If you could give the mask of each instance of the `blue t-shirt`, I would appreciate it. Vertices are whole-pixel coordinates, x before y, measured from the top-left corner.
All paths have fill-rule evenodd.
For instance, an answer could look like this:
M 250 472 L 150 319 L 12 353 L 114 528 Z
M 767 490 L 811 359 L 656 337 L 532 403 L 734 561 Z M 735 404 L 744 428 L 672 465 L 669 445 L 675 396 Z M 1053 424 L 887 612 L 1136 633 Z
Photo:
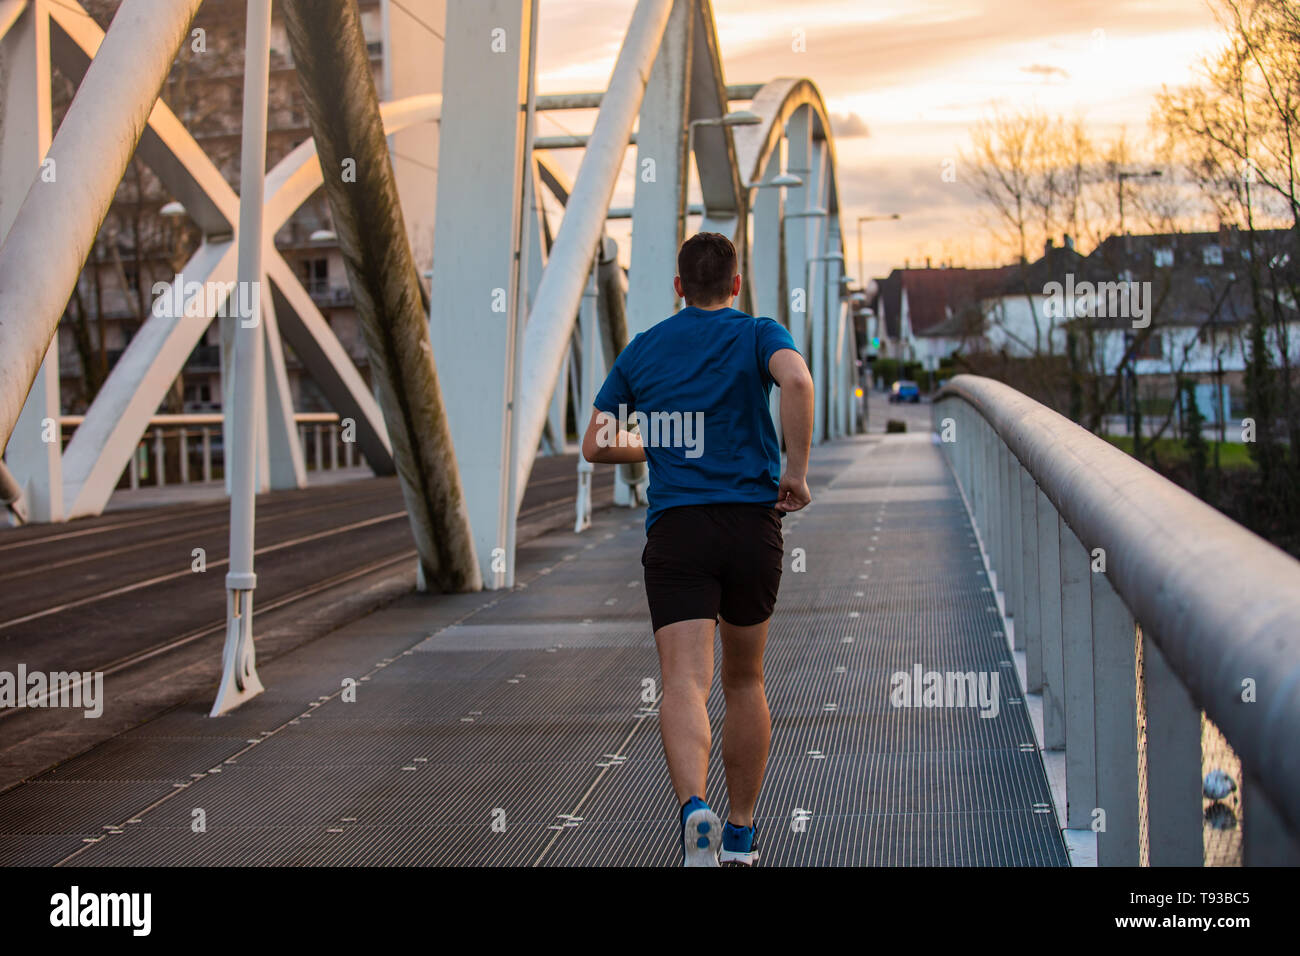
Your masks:
M 780 477 L 780 451 L 768 402 L 774 381 L 767 368 L 770 357 L 781 349 L 797 350 L 789 332 L 774 320 L 751 316 L 732 308 L 708 311 L 689 306 L 634 337 L 618 358 L 593 403 L 597 409 L 620 417 L 621 428 L 638 423 L 650 471 L 646 531 L 664 510 L 678 506 L 715 503 L 755 503 L 775 505 Z

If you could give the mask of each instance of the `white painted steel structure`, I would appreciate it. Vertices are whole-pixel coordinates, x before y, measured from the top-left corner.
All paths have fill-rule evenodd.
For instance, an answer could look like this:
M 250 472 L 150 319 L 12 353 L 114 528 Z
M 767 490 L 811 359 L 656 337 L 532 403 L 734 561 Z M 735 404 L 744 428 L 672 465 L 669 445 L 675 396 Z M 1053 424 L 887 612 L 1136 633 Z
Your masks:
M 671 286 L 677 250 L 697 212 L 700 230 L 721 231 L 736 241 L 745 278 L 740 306 L 789 325 L 814 368 L 819 399 L 816 441 L 851 432 L 856 352 L 834 262 L 843 262 L 834 155 L 829 118 L 813 82 L 799 78 L 728 88 L 710 0 L 638 0 L 606 91 L 537 97 L 534 80 L 538 0 L 480 0 L 447 5 L 443 90 L 380 105 L 383 127 L 389 135 L 416 123 L 441 122 L 437 221 L 429 332 L 485 585 L 512 586 L 515 515 L 549 420 L 552 451 L 561 447 L 569 397 L 590 402 L 591 388 L 627 339 L 680 308 Z M 131 460 L 166 391 L 226 299 L 205 292 L 258 282 L 256 343 L 226 322 L 223 368 L 266 359 L 265 383 L 225 381 L 226 446 L 241 489 L 303 486 L 305 464 L 287 388 L 281 340 L 291 346 L 341 418 L 354 421 L 358 447 L 376 473 L 393 472 L 392 450 L 378 403 L 271 238 L 323 181 L 313 142 L 307 140 L 266 175 L 264 197 L 238 196 L 158 94 L 201 0 L 125 0 L 106 36 L 73 0 L 0 0 L 5 117 L 0 159 L 0 363 L 0 433 L 30 521 L 54 521 L 100 513 Z M 59 417 L 56 331 L 60 316 L 130 157 L 135 148 L 202 232 L 203 242 L 126 349 L 68 443 L 42 441 L 41 424 Z M 564 140 L 536 140 L 536 109 L 600 108 L 591 133 Z M 50 63 L 81 84 L 57 137 L 49 141 Z M 634 240 L 625 277 L 604 230 L 609 215 L 630 216 Z M 636 185 L 631 210 L 610 210 L 629 148 L 635 150 Z M 550 166 L 543 145 L 584 150 L 572 185 Z M 630 504 L 644 499 L 644 470 L 622 470 L 616 501 Z M 550 221 L 540 195 L 545 188 L 564 203 L 559 223 Z M 581 476 L 578 525 L 590 503 L 590 472 Z M 750 98 L 745 116 L 729 119 L 728 101 Z M 240 520 L 236 544 L 251 543 L 252 525 Z M 259 221 L 260 243 L 239 241 Z M 265 40 L 250 30 L 250 54 Z M 253 580 L 251 565 L 231 587 Z M 687 202 L 695 181 L 701 201 Z
M 1026 692 L 1041 695 L 1043 751 L 1063 758 L 1066 803 L 1062 823 L 1067 835 L 1093 841 L 1098 865 L 1202 865 L 1202 713 L 1219 728 L 1242 762 L 1245 864 L 1300 865 L 1300 651 L 1300 563 L 1097 436 L 1000 382 L 961 374 L 944 387 L 932 406 L 936 437 L 952 468 L 986 552 L 994 587 L 1024 661 Z

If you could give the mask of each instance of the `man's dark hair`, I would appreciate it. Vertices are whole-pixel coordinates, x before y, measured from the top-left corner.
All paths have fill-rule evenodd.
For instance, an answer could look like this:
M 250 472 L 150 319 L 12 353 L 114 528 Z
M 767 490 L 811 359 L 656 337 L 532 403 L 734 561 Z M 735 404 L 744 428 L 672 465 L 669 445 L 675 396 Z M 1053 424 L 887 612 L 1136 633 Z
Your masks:
M 724 301 L 730 297 L 732 281 L 738 270 L 736 250 L 732 242 L 722 234 L 703 231 L 685 241 L 679 251 L 677 265 L 684 297 L 688 305 L 699 303 L 711 304 Z

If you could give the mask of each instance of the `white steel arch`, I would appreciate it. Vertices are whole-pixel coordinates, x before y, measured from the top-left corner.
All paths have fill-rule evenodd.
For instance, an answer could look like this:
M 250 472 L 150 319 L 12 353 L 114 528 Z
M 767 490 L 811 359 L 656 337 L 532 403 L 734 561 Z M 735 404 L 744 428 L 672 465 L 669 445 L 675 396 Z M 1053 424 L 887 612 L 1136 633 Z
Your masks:
M 516 496 L 521 496 L 548 416 L 563 412 L 552 400 L 574 343 L 574 322 L 604 228 L 613 182 L 639 115 L 638 151 L 660 150 L 661 189 L 639 189 L 631 215 L 637 237 L 628 306 L 629 335 L 670 310 L 671 301 L 656 306 L 638 287 L 669 267 L 686 226 L 686 163 L 696 162 L 703 202 L 701 228 L 722 231 L 736 241 L 747 277 L 741 305 L 789 325 L 813 367 L 819 394 L 817 438 L 833 437 L 850 429 L 854 357 L 851 334 L 839 292 L 842 256 L 835 150 L 828 114 L 815 84 L 806 78 L 782 78 L 748 90 L 757 124 L 730 128 L 714 122 L 726 115 L 728 96 L 710 0 L 639 0 L 608 91 L 589 99 L 602 105 L 583 160 L 548 255 L 537 236 L 522 286 L 530 319 L 522 331 L 518 436 L 510 449 Z M 62 457 L 68 516 L 100 511 L 168 383 L 175 377 L 212 316 L 196 305 L 194 317 L 151 316 L 123 356 Z M 165 104 L 153 101 L 141 132 L 139 151 L 200 227 L 205 240 L 186 268 L 185 279 L 206 283 L 233 281 L 238 197 Z M 289 342 L 341 413 L 355 412 L 365 453 L 377 471 L 392 470 L 391 450 L 377 404 L 286 261 L 268 244 L 264 274 L 270 294 L 268 321 Z M 321 169 L 309 140 L 268 173 L 264 215 L 268 237 L 322 184 Z M 53 59 L 72 77 L 91 71 L 106 37 L 79 8 L 49 4 Z M 388 133 L 442 117 L 441 96 L 429 94 L 381 106 L 383 126 Z M 549 170 L 529 164 L 523 194 L 535 203 L 536 184 L 559 185 Z M 502 0 L 521 9 L 525 32 L 513 52 L 528 57 L 531 0 Z M 25 0 L 0 3 L 0 29 L 14 23 L 27 6 Z M 655 268 L 639 269 L 655 231 L 662 233 Z M 783 173 L 800 177 L 799 186 L 769 189 L 764 185 Z M 518 234 L 550 232 L 542 210 Z M 452 231 L 466 226 L 440 206 L 440 225 Z M 123 9 L 149 10 L 159 0 L 128 0 Z M 296 454 L 294 429 L 281 425 L 287 452 Z M 269 413 L 282 418 L 293 413 L 283 401 Z M 271 380 L 277 377 L 276 349 L 271 347 Z M 656 227 L 654 209 L 670 210 Z M 168 52 L 153 50 L 163 68 Z
M 101 513 L 158 404 L 213 318 L 207 306 L 221 303 L 180 290 L 182 315 L 151 314 L 116 364 L 62 456 L 61 479 L 65 519 Z M 378 474 L 392 472 L 391 449 L 380 409 L 354 364 L 290 266 L 268 240 L 263 289 L 273 296 L 263 311 L 269 341 L 284 336 L 338 412 L 357 421 L 357 440 L 363 454 Z M 206 288 L 233 283 L 239 199 L 219 171 L 164 102 L 154 102 L 137 151 L 199 227 L 205 239 L 181 273 L 186 283 Z M 323 183 L 313 140 L 306 140 L 267 175 L 263 233 L 270 238 Z M 76 83 L 83 79 L 106 35 L 80 7 L 50 4 L 52 61 Z M 266 410 L 274 420 L 269 436 L 281 439 L 280 453 L 290 461 L 277 485 L 305 483 L 278 341 L 269 342 L 268 394 L 283 397 Z M 381 112 L 387 134 L 439 118 L 441 95 L 425 94 L 382 105 Z M 13 0 L 0 11 L 0 27 L 7 29 L 23 12 L 24 0 Z M 177 294 L 171 286 L 158 298 L 167 302 Z

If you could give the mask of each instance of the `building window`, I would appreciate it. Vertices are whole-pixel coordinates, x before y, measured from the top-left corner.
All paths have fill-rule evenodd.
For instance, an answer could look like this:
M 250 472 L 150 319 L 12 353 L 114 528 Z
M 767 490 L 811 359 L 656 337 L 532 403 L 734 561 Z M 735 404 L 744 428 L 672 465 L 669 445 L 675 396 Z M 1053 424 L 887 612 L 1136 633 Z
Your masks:
M 1154 250 L 1154 264 L 1157 268 L 1172 267 L 1174 262 L 1174 252 L 1172 248 L 1163 248 Z
M 303 260 L 300 265 L 303 283 L 309 293 L 314 296 L 328 294 L 328 260 L 324 258 Z
M 1152 333 L 1137 346 L 1135 357 L 1139 359 L 1160 359 L 1164 357 L 1162 338 L 1159 333 Z
M 1221 247 L 1215 243 L 1202 248 L 1203 265 L 1221 266 L 1223 263 L 1223 255 Z

